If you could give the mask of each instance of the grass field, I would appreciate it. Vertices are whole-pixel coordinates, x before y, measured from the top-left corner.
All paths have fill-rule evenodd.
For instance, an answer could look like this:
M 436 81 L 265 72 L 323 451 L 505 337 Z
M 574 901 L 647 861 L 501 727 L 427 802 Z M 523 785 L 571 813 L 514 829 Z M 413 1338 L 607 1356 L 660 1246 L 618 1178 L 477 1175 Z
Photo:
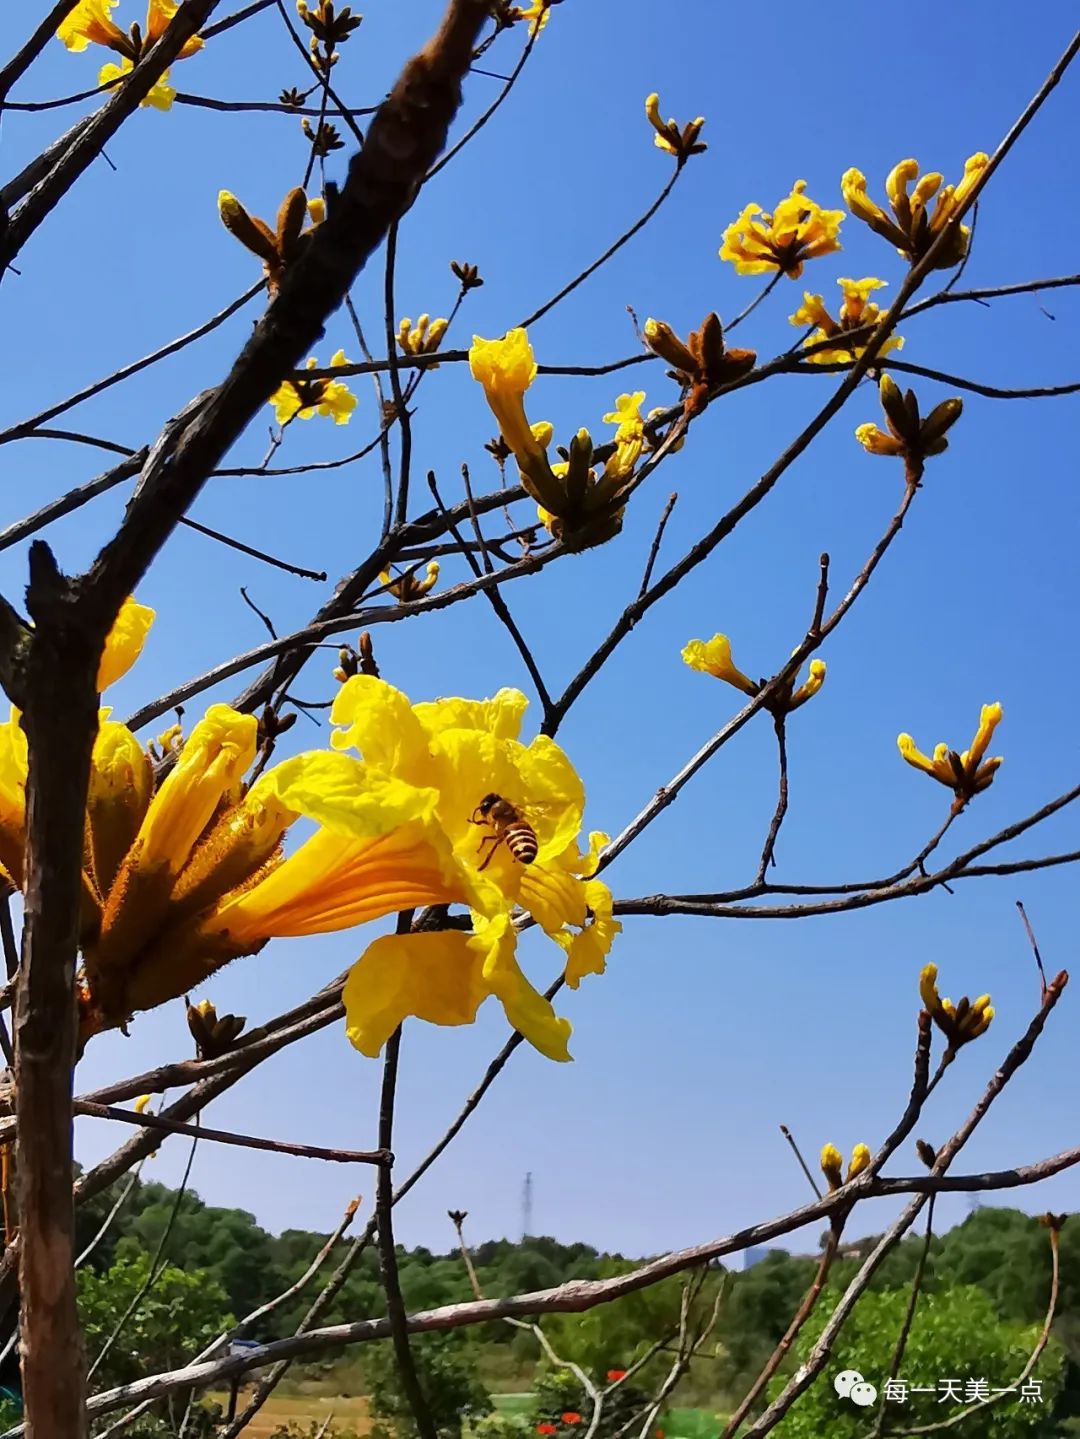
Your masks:
M 363 1435 L 369 1428 L 366 1401 L 363 1397 L 345 1397 L 317 1395 L 278 1396 L 274 1395 L 243 1431 L 244 1439 L 267 1439 L 278 1428 L 292 1420 L 307 1425 L 313 1420 L 322 1423 L 331 1412 L 343 1428 L 349 1428 Z M 217 1393 L 209 1397 L 225 1409 L 228 1395 Z M 238 1408 L 242 1409 L 245 1397 L 241 1394 Z
M 365 1399 L 361 1397 L 340 1397 L 321 1395 L 278 1396 L 274 1395 L 244 1431 L 244 1439 L 269 1439 L 276 1429 L 292 1420 L 302 1424 L 321 1423 L 332 1413 L 336 1422 L 363 1435 L 369 1428 Z M 715 1439 L 723 1426 L 723 1417 L 704 1409 L 676 1408 L 667 1412 L 664 1423 L 665 1439 Z M 507 1393 L 492 1395 L 495 1408 L 502 1413 L 523 1413 L 531 1407 L 532 1395 L 527 1393 Z M 228 1396 L 215 1394 L 210 1397 L 224 1407 Z

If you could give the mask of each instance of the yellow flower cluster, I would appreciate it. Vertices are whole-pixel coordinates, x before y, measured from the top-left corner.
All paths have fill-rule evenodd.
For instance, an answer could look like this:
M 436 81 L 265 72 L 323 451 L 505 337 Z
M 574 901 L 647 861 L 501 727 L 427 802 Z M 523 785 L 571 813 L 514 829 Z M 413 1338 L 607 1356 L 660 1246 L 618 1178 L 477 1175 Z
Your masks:
M 963 177 L 957 185 L 943 185 L 943 175 L 935 171 L 920 177 L 918 161 L 908 158 L 896 165 L 886 179 L 885 187 L 892 219 L 868 196 L 866 176 L 856 168 L 849 169 L 842 178 L 841 185 L 844 199 L 852 214 L 891 242 L 913 265 L 923 257 L 963 204 L 989 163 L 989 157 L 980 151 L 966 160 Z M 970 227 L 960 224 L 935 259 L 933 268 L 952 268 L 966 255 L 970 236 Z M 928 206 L 937 197 L 932 211 Z
M 870 294 L 886 285 L 885 281 L 871 277 L 858 280 L 843 277 L 836 282 L 844 292 L 838 319 L 833 319 L 825 305 L 823 295 L 804 292 L 804 303 L 788 320 L 797 327 L 812 325 L 818 327 L 803 341 L 804 347 L 813 347 L 829 341 L 835 342 L 806 356 L 809 363 L 841 363 L 851 361 L 863 353 L 870 339 L 867 328 L 876 325 L 882 313 L 877 303 L 869 299 Z M 894 333 L 878 348 L 877 359 L 904 346 L 903 338 Z M 858 341 L 847 340 L 846 335 L 864 330 Z
M 806 181 L 800 180 L 794 184 L 791 194 L 777 204 L 773 213 L 766 213 L 758 204 L 748 204 L 736 220 L 724 231 L 720 258 L 732 261 L 739 275 L 765 274 L 774 271 L 798 280 L 806 261 L 840 250 L 838 235 L 844 212 L 825 210 L 805 195 Z
M 706 120 L 700 116 L 680 128 L 674 119 L 664 121 L 660 114 L 658 93 L 652 93 L 646 98 L 645 105 L 646 115 L 654 131 L 654 145 L 674 157 L 680 168 L 690 156 L 704 152 L 708 147 L 697 139 Z
M 374 1055 L 407 1015 L 444 1025 L 470 1023 L 483 999 L 495 994 L 511 1022 L 538 1050 L 555 1059 L 566 1059 L 570 1026 L 529 982 L 517 962 L 514 909 L 520 906 L 565 953 L 565 981 L 575 988 L 586 974 L 600 973 L 616 933 L 610 890 L 593 876 L 606 835 L 593 833 L 584 852 L 578 846 L 585 792 L 566 754 L 546 736 L 518 740 L 526 697 L 507 688 L 485 702 L 455 698 L 415 705 L 383 680 L 361 673 L 344 682 L 331 709 L 333 748 L 289 757 L 245 784 L 259 741 L 257 720 L 220 703 L 211 706 L 184 742 L 164 741 L 165 763 L 157 766 L 132 732 L 102 712 L 89 783 L 81 929 L 80 1026 L 82 1039 L 192 990 L 230 960 L 259 951 L 270 938 L 341 930 L 394 913 L 431 905 L 465 904 L 472 912 L 472 930 L 427 931 L 375 940 L 354 967 L 345 991 L 348 1034 L 362 1052 Z M 26 822 L 27 744 L 16 712 L 0 729 L 0 860 L 12 884 L 22 888 Z M 129 600 L 108 639 L 98 678 L 102 688 L 126 672 L 141 649 L 154 612 Z M 193 1031 L 200 1043 L 231 1044 L 242 1022 L 203 1005 Z M 498 797 L 527 829 L 531 844 L 510 844 L 507 821 L 490 819 Z M 300 816 L 315 822 L 315 832 L 286 858 L 281 841 Z
M 752 698 L 764 687 L 764 681 L 754 681 L 737 668 L 732 660 L 730 641 L 726 635 L 717 634 L 707 643 L 697 639 L 689 641 L 682 651 L 682 659 L 691 669 L 709 674 L 733 686 Z M 766 706 L 775 716 L 783 716 L 800 707 L 820 690 L 826 676 L 826 664 L 820 660 L 813 660 L 810 665 L 808 678 L 796 688 L 797 672 L 780 687 Z
M 424 577 L 420 578 L 417 574 L 408 572 L 396 577 L 388 570 L 380 571 L 380 581 L 395 598 L 404 603 L 411 602 L 421 598 L 431 590 L 437 581 L 440 571 L 440 567 L 438 561 L 430 561 L 427 565 Z
M 117 82 L 132 71 L 143 55 L 161 36 L 179 8 L 179 0 L 148 0 L 145 30 L 133 23 L 128 33 L 122 32 L 110 17 L 120 0 L 78 0 L 58 28 L 56 35 L 71 52 L 82 52 L 91 43 L 109 48 L 121 56 L 120 64 L 108 63 L 99 71 L 99 83 L 103 85 Z M 177 92 L 167 83 L 169 73 L 167 69 L 140 104 L 164 110 L 170 109 Z M 196 53 L 205 44 L 199 36 L 192 36 L 179 52 L 178 59 L 185 59 Z
M 283 382 L 270 398 L 279 425 L 284 426 L 296 418 L 307 420 L 317 414 L 334 420 L 337 425 L 347 424 L 358 403 L 356 397 L 344 382 L 325 378 L 306 379 L 294 378 Z M 349 363 L 344 351 L 339 349 L 331 358 L 330 367 L 340 367 Z M 307 369 L 317 368 L 317 360 L 313 357 L 307 360 Z
M 937 986 L 938 966 L 930 962 L 920 972 L 919 988 L 924 1007 L 948 1041 L 948 1054 L 985 1033 L 995 1015 L 988 993 L 980 996 L 973 1002 L 964 996 L 955 1006 L 948 998 L 941 997 Z
M 1002 761 L 1001 757 L 984 758 L 995 729 L 1003 717 L 1002 705 L 996 702 L 982 706 L 978 729 L 969 749 L 959 754 L 944 743 L 938 744 L 931 758 L 919 750 L 910 734 L 901 733 L 896 742 L 902 756 L 910 765 L 929 775 L 954 792 L 953 811 L 957 813 L 964 808 L 968 801 L 990 785 Z
M 398 345 L 405 355 L 415 356 L 433 353 L 438 347 L 448 327 L 448 320 L 442 317 L 432 321 L 427 313 L 421 314 L 414 325 L 411 318 L 405 317 L 400 321 L 397 338 Z
M 639 410 L 645 392 L 621 395 L 604 422 L 616 424 L 614 447 L 599 476 L 592 466 L 594 447 L 588 430 L 580 429 L 567 447 L 567 460 L 551 464 L 546 453 L 553 439 L 553 427 L 547 422 L 530 423 L 524 408 L 524 396 L 537 374 L 535 356 L 524 329 L 514 329 L 501 339 L 491 341 L 475 335 L 469 354 L 470 372 L 481 385 L 504 442 L 517 461 L 523 486 L 537 502 L 539 518 L 548 530 L 571 548 L 580 549 L 602 543 L 620 531 L 628 486 L 644 445 L 644 421 Z

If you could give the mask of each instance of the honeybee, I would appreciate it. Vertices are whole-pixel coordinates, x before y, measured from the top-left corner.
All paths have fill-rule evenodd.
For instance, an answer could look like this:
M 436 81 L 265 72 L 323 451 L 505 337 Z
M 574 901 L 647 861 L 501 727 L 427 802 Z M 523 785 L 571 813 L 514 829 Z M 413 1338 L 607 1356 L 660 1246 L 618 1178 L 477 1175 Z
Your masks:
M 470 823 L 489 826 L 494 832 L 481 840 L 478 853 L 487 845 L 492 846 L 477 871 L 483 871 L 490 862 L 500 845 L 504 843 L 514 859 L 525 866 L 533 863 L 538 853 L 538 842 L 535 830 L 517 807 L 499 794 L 493 792 L 486 795 L 473 811 Z

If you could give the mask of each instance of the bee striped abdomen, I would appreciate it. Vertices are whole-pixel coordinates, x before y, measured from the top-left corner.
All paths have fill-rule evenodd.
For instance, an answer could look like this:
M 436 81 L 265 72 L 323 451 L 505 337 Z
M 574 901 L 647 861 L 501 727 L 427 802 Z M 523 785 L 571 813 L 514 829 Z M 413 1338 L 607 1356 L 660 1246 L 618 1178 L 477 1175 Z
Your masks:
M 514 859 L 525 866 L 535 862 L 538 850 L 538 839 L 532 826 L 525 821 L 520 820 L 509 825 L 504 832 L 506 845 Z

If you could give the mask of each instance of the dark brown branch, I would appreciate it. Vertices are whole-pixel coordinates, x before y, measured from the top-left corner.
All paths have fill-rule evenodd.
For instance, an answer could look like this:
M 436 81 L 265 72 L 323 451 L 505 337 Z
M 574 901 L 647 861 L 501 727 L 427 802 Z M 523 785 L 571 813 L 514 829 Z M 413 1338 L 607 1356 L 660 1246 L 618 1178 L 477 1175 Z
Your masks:
M 492 566 L 480 525 L 479 517 L 470 484 L 468 467 L 463 465 L 462 470 L 471 520 L 476 538 L 476 546 L 483 558 L 482 567 L 449 514 L 439 492 L 434 471 L 428 471 L 428 483 L 438 506 L 447 520 L 448 526 L 475 577 L 479 579 L 484 574 L 492 574 Z M 515 621 L 498 587 L 493 585 L 483 590 L 495 614 L 509 634 L 532 680 L 545 716 L 551 705 L 551 696 L 531 650 Z
M 138 474 L 148 454 L 145 448 L 83 485 L 70 490 L 63 496 L 46 504 L 34 513 L 0 531 L 0 550 L 6 549 L 44 528 L 58 519 L 76 510 L 93 499 Z
M 157 1115 L 126 1110 L 85 1100 L 75 1100 L 72 1107 L 75 1114 L 120 1122 L 156 1132 L 191 1135 L 208 1141 L 267 1152 L 340 1163 L 360 1163 L 388 1166 L 393 1158 L 385 1148 L 369 1151 L 359 1151 L 303 1144 L 208 1128 L 198 1124 L 188 1124 Z
M 315 581 L 325 581 L 327 577 L 325 570 L 317 572 L 296 566 L 250 546 L 243 542 L 193 520 L 187 516 L 181 516 L 179 523 L 220 543 L 293 575 Z
M 409 1319 L 409 1333 L 434 1332 L 482 1323 L 512 1315 L 526 1316 L 546 1312 L 581 1313 L 683 1271 L 774 1239 L 821 1220 L 849 1205 L 854 1195 L 845 1187 L 779 1218 L 765 1221 L 727 1237 L 673 1253 L 609 1280 L 573 1280 L 552 1289 L 507 1298 L 472 1301 L 414 1314 Z M 314 1329 L 264 1345 L 249 1354 L 153 1376 L 93 1397 L 89 1405 L 92 1414 L 106 1413 L 133 1400 L 156 1397 L 178 1388 L 212 1385 L 274 1362 L 288 1363 L 297 1356 L 390 1337 L 386 1319 L 373 1319 Z M 962 1192 L 1013 1187 L 1035 1183 L 1080 1163 L 1080 1147 L 1034 1165 L 987 1175 L 922 1175 L 907 1179 L 879 1180 L 859 1188 L 857 1200 L 903 1193 Z
M 775 863 L 775 845 L 788 808 L 789 794 L 786 737 L 785 714 L 779 713 L 774 716 L 774 728 L 777 740 L 779 773 L 779 786 L 777 803 L 761 854 L 755 883 L 763 883 L 768 868 Z
M 898 1375 L 913 1324 L 933 1236 L 933 1224 L 935 1195 L 931 1195 L 927 1208 L 927 1217 L 924 1241 L 912 1280 L 908 1304 L 897 1339 L 887 1380 L 894 1380 Z M 882 1385 L 881 1401 L 871 1439 L 876 1439 L 881 1434 L 886 1418 L 886 1385 Z
M 638 594 L 639 600 L 648 590 L 651 578 L 666 526 L 678 497 L 677 492 L 672 492 L 662 512 L 650 549 Z
M 660 788 L 641 811 L 602 852 L 599 869 L 605 868 L 674 800 L 697 771 L 779 692 L 781 686 L 835 629 L 869 582 L 879 563 L 901 530 L 908 510 L 917 492 L 915 487 L 907 486 L 900 504 L 885 531 L 846 594 L 825 621 L 821 622 L 815 605 L 815 615 L 805 636 L 780 671 L 765 683 L 756 695 L 693 756 L 668 783 Z M 599 670 L 606 658 L 635 623 L 634 612 L 660 590 L 661 581 L 625 611 L 615 628 L 567 688 L 557 706 L 563 712 Z M 694 566 L 685 562 L 699 551 L 700 544 L 667 574 L 685 573 Z
M 831 1228 L 813 1280 L 788 1327 L 720 1435 L 720 1439 L 732 1439 L 757 1400 L 781 1364 L 815 1308 L 837 1254 L 843 1230 L 843 1220 L 840 1216 Z
M 30 67 L 44 49 L 59 26 L 76 4 L 76 0 L 56 0 L 29 38 L 15 55 L 0 71 L 0 112 L 4 107 L 4 103 L 13 85 Z
M 189 39 L 195 35 L 217 5 L 218 0 L 185 0 L 158 40 L 151 46 L 111 97 L 81 130 L 74 142 L 60 155 L 56 164 L 12 214 L 6 230 L 0 237 L 0 279 L 28 239 L 149 93 Z
M 226 379 L 187 422 L 173 449 L 156 464 L 152 453 L 119 532 L 100 554 L 88 578 L 91 589 L 114 605 L 133 591 L 149 563 L 229 447 L 279 383 L 281 375 L 295 369 L 321 333 L 326 317 L 341 304 L 351 283 L 392 223 L 409 207 L 425 170 L 441 149 L 460 100 L 460 84 L 487 7 L 480 0 L 451 0 L 440 31 L 425 50 L 408 63 L 391 94 L 372 120 L 363 149 L 353 156 L 345 183 L 322 224 L 316 228 Z M 170 32 L 196 1 L 189 0 L 170 25 Z
M 216 329 L 242 308 L 264 288 L 264 283 L 260 281 L 201 325 L 145 356 L 117 370 L 108 376 L 89 385 L 74 394 L 0 433 L 0 444 L 26 437 L 35 431 L 41 432 L 41 427 L 53 418 L 183 349 Z M 138 453 L 146 455 L 145 449 Z

